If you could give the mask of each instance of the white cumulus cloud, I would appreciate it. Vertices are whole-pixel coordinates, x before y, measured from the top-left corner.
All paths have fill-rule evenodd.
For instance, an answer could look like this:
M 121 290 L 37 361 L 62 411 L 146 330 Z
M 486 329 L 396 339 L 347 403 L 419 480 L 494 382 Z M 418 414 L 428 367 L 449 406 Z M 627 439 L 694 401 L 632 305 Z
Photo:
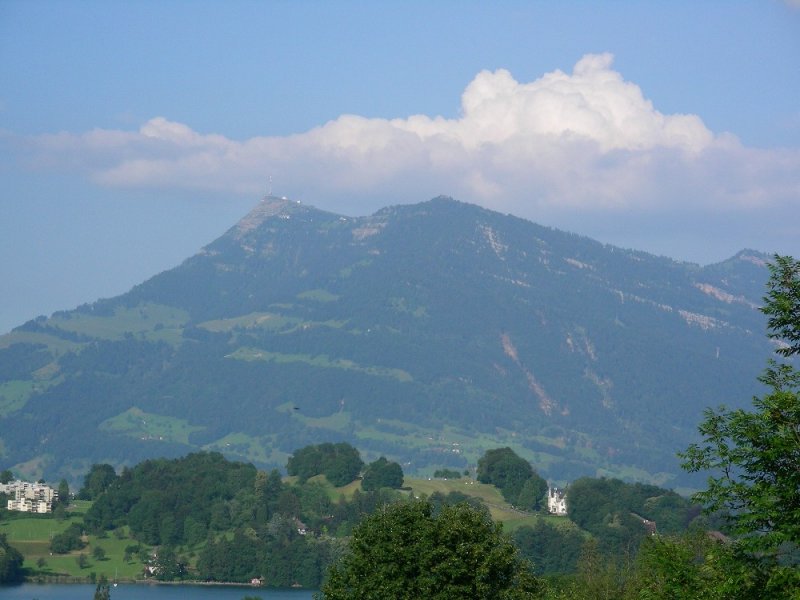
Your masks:
M 102 185 L 194 189 L 256 195 L 263 191 L 268 174 L 274 176 L 279 192 L 331 209 L 360 215 L 392 202 L 416 202 L 441 193 L 530 218 L 569 227 L 577 213 L 623 219 L 626 214 L 716 214 L 779 207 L 800 218 L 800 150 L 758 150 L 745 147 L 731 134 L 711 132 L 696 114 L 661 114 L 639 87 L 615 70 L 611 54 L 589 54 L 578 61 L 570 74 L 556 70 L 528 83 L 516 81 L 508 70 L 482 71 L 464 89 L 458 118 L 418 115 L 405 118 L 384 119 L 345 115 L 308 131 L 288 136 L 260 136 L 238 142 L 221 135 L 200 133 L 184 124 L 156 116 L 134 131 L 96 130 L 80 134 L 44 135 L 30 141 L 36 163 L 82 169 L 91 179 Z

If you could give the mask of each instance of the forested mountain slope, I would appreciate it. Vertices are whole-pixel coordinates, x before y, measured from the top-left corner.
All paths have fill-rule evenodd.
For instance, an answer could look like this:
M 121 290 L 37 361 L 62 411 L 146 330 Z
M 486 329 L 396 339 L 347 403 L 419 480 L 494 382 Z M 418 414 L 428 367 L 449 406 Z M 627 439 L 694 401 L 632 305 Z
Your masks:
M 704 407 L 717 404 L 744 405 L 757 390 L 756 378 L 771 350 L 764 335 L 765 319 L 758 309 L 767 272 L 762 254 L 745 250 L 724 263 L 703 267 L 618 248 L 446 198 L 383 209 L 370 217 L 345 217 L 269 196 L 224 235 L 175 268 L 155 276 L 123 295 L 26 323 L 0 339 L 0 433 L 3 463 L 47 478 L 84 472 L 89 462 L 133 463 L 151 456 L 176 456 L 194 449 L 213 449 L 264 467 L 282 466 L 293 449 L 309 443 L 346 440 L 357 444 L 371 460 L 381 454 L 402 463 L 406 473 L 426 473 L 438 467 L 467 468 L 488 448 L 511 445 L 551 480 L 566 481 L 585 475 L 608 474 L 677 486 L 679 473 L 675 453 L 693 439 Z

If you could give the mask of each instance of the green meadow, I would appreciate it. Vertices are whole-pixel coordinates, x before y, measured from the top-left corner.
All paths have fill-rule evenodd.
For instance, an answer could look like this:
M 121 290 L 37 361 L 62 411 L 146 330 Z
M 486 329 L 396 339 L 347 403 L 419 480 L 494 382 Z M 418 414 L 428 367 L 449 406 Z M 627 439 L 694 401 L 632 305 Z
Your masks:
M 75 501 L 74 506 L 69 507 L 66 519 L 58 519 L 51 515 L 11 517 L 7 520 L 0 522 L 0 533 L 5 534 L 9 542 L 25 556 L 24 566 L 28 571 L 30 578 L 73 578 L 90 579 L 93 572 L 96 577 L 104 575 L 110 580 L 130 580 L 142 578 L 143 565 L 135 555 L 125 560 L 125 548 L 138 543 L 129 538 L 127 528 L 122 528 L 107 537 L 87 535 L 83 538 L 87 544 L 83 549 L 64 554 L 51 554 L 50 549 L 50 541 L 53 536 L 64 531 L 73 523 L 81 523 L 85 511 L 90 506 L 89 502 Z M 105 555 L 102 559 L 98 559 L 93 555 L 96 547 L 102 548 Z M 79 563 L 81 553 L 85 556 L 85 566 L 81 567 Z

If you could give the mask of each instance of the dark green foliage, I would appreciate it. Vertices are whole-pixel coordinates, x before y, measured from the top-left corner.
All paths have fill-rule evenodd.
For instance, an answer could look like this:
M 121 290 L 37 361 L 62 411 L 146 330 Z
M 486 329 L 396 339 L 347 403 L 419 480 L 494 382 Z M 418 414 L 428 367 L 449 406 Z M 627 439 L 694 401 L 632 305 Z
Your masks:
M 671 600 L 675 598 L 750 600 L 780 600 L 800 597 L 800 576 L 788 568 L 781 568 L 771 574 L 757 561 L 738 552 L 735 546 L 720 542 L 700 530 L 678 537 L 661 536 L 648 538 L 642 545 L 638 558 L 638 596 L 658 600 Z
M 54 535 L 51 540 L 50 547 L 51 552 L 59 554 L 63 554 L 68 553 L 74 550 L 82 549 L 86 544 L 82 539 L 82 528 L 80 524 L 76 523 L 72 523 L 66 530 L 61 533 Z
M 247 582 L 256 577 L 265 577 L 268 586 L 287 587 L 297 584 L 310 588 L 319 588 L 327 567 L 340 550 L 341 542 L 324 534 L 347 535 L 362 517 L 399 498 L 399 493 L 384 488 L 373 492 L 355 492 L 351 500 L 331 501 L 325 486 L 317 482 L 286 485 L 277 471 L 257 472 L 252 465 L 227 461 L 218 453 L 195 453 L 179 459 L 148 460 L 122 472 L 96 499 L 84 518 L 85 529 L 103 534 L 105 529 L 129 525 L 132 537 L 143 543 L 126 546 L 124 558 L 129 562 L 134 555 L 155 567 L 154 577 L 161 580 L 177 580 L 186 577 L 187 561 L 176 549 L 184 546 L 198 551 L 197 572 L 191 576 L 211 580 Z M 74 524 L 53 540 L 54 551 L 68 551 L 80 547 L 81 525 Z M 101 547 L 94 545 L 92 554 L 97 561 L 105 559 Z M 150 561 L 149 546 L 158 546 L 157 559 Z M 86 554 L 77 558 L 88 566 Z
M 492 484 L 498 488 L 509 503 L 523 509 L 534 510 L 539 509 L 548 487 L 546 481 L 536 473 L 528 462 L 516 454 L 511 448 L 506 447 L 487 451 L 478 461 L 477 478 L 480 482 Z
M 162 459 L 146 461 L 124 472 L 94 503 L 85 516 L 84 521 L 87 527 L 97 532 L 125 524 L 129 524 L 133 536 L 146 544 L 157 545 L 176 545 L 186 543 L 188 538 L 195 542 L 205 538 L 208 531 L 223 531 L 231 527 L 233 521 L 249 518 L 257 500 L 252 496 L 255 488 L 256 469 L 250 465 L 229 462 L 217 453 L 194 453 L 180 459 L 170 460 Z M 246 496 L 249 503 L 235 502 L 236 498 Z
M 59 505 L 66 507 L 70 504 L 70 491 L 68 483 L 66 479 L 62 479 L 59 484 L 57 489 L 58 493 L 58 501 Z
M 445 495 L 440 492 L 435 492 L 426 500 L 431 504 L 433 515 L 438 515 L 445 505 L 467 504 L 471 506 L 476 510 L 487 511 L 486 506 L 476 497 L 467 495 L 457 491 L 452 491 Z
M 367 466 L 363 476 L 362 487 L 365 491 L 372 491 L 381 488 L 387 488 L 398 489 L 402 487 L 404 475 L 401 467 L 398 463 L 389 461 L 385 457 L 381 457 Z
M 433 515 L 431 505 L 426 502 L 412 501 L 389 505 L 364 520 L 353 532 L 348 551 L 341 561 L 332 567 L 322 588 L 322 596 L 325 600 L 376 599 L 410 599 L 453 600 L 467 598 L 495 599 L 534 598 L 541 590 L 540 583 L 534 578 L 526 561 L 519 558 L 515 548 L 486 514 L 467 505 L 444 506 L 438 515 Z
M 531 561 L 537 574 L 542 575 L 564 574 L 573 573 L 577 570 L 578 561 L 585 539 L 583 535 L 576 529 L 562 529 L 549 524 L 540 518 L 533 526 L 523 526 L 514 531 L 512 538 L 519 549 L 522 556 Z
M 79 491 L 78 498 L 85 500 L 93 500 L 100 496 L 117 478 L 116 472 L 113 466 L 108 464 L 94 464 L 85 478 L 83 488 Z
M 110 600 L 110 587 L 107 578 L 102 574 L 97 583 L 93 598 L 95 600 Z
M 683 455 L 685 469 L 692 471 L 708 471 L 707 488 L 694 496 L 710 512 L 724 510 L 729 516 L 733 532 L 738 536 L 737 545 L 759 557 L 768 565 L 788 554 L 796 553 L 800 543 L 800 372 L 791 365 L 770 360 L 760 380 L 768 389 L 768 393 L 753 399 L 753 410 L 720 408 L 716 410 L 708 409 L 699 429 L 704 441 L 700 444 L 692 444 Z M 781 343 L 776 351 L 787 357 L 800 353 L 800 262 L 788 257 L 776 256 L 770 267 L 770 278 L 763 312 L 769 316 L 769 336 Z
M 768 284 L 768 292 L 764 299 L 765 304 L 761 311 L 768 316 L 769 337 L 780 341 L 781 345 L 775 350 L 779 354 L 789 357 L 800 353 L 800 261 L 788 256 L 774 255 L 773 262 L 769 265 L 770 277 Z
M 296 451 L 289 459 L 287 465 L 287 471 L 289 475 L 296 475 L 301 483 L 318 474 L 323 474 L 334 486 L 343 486 L 356 479 L 364 465 L 360 457 L 358 450 L 349 444 L 343 443 L 325 443 L 308 446 Z
M 545 497 L 548 490 L 548 486 L 546 480 L 534 472 L 534 475 L 526 480 L 514 503 L 515 507 L 525 510 L 539 510 L 546 506 Z
M 0 383 L 13 380 L 24 380 L 30 378 L 36 370 L 52 361 L 53 357 L 44 344 L 28 344 L 16 343 L 0 350 Z
M 223 538 L 210 542 L 201 552 L 196 566 L 203 579 L 226 581 L 248 582 L 255 577 L 264 577 L 268 585 L 274 587 L 287 587 L 298 584 L 308 588 L 318 588 L 322 582 L 325 568 L 331 560 L 337 541 L 329 539 L 318 539 L 310 535 L 300 535 L 295 519 L 277 515 L 268 523 L 248 532 L 237 530 L 231 539 Z
M 494 485 L 505 493 L 515 497 L 519 494 L 524 484 L 533 474 L 533 470 L 530 464 L 519 456 L 510 448 L 506 447 L 487 451 L 478 461 L 477 477 L 480 482 Z
M 155 578 L 161 581 L 174 581 L 183 579 L 187 572 L 186 562 L 184 558 L 177 555 L 173 547 L 169 546 L 160 546 L 153 563 L 155 570 Z
M 690 502 L 675 493 L 655 486 L 638 483 L 628 484 L 616 479 L 581 478 L 571 483 L 567 491 L 567 505 L 569 518 L 583 529 L 589 532 L 597 538 L 601 552 L 615 556 L 634 553 L 641 541 L 650 532 L 644 520 L 654 521 L 656 529 L 663 533 L 684 531 L 694 513 Z
M 451 479 L 458 479 L 462 477 L 461 472 L 455 470 L 447 469 L 439 469 L 434 472 L 433 476 L 434 478 Z
M 5 534 L 0 534 L 0 584 L 15 583 L 23 580 L 24 576 L 23 565 L 23 556 L 17 549 L 11 546 L 8 542 Z
M 0 474 L 0 483 L 4 484 L 8 483 L 14 479 L 14 475 L 13 474 L 10 470 L 6 469 L 4 469 Z

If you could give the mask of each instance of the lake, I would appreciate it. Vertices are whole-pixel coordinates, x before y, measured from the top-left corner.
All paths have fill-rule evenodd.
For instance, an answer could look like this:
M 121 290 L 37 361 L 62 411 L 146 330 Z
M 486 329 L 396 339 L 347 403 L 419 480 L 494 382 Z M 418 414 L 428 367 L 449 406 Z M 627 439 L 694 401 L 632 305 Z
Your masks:
M 311 600 L 315 591 L 307 590 L 279 590 L 241 586 L 174 585 L 132 584 L 120 584 L 115 588 L 111 587 L 111 600 L 240 600 L 247 596 L 260 598 L 264 600 Z M 16 586 L 0 586 L 0 597 L 4 600 L 92 600 L 96 586 L 87 584 L 42 584 L 27 583 Z

